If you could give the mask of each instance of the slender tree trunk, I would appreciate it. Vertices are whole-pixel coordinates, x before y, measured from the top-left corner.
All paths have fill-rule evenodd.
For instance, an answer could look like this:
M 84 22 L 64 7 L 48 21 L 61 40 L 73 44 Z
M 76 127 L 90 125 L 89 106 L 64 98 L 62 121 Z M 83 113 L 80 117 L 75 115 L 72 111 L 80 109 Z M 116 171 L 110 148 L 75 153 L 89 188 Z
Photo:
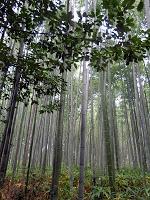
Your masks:
M 86 127 L 87 107 L 88 91 L 88 86 L 87 88 L 88 82 L 88 77 L 86 65 L 86 61 L 83 61 L 83 80 L 82 97 L 81 114 L 81 130 L 80 147 L 80 169 L 79 180 L 78 197 L 79 200 L 83 200 L 84 196 L 84 178 L 85 156 L 85 143 Z
M 145 13 L 147 22 L 148 28 L 150 28 L 150 1 L 148 0 L 144 0 Z
M 105 85 L 105 75 L 103 71 L 101 81 L 102 91 L 101 95 L 102 101 L 103 120 L 104 126 L 104 132 L 106 152 L 107 163 L 109 179 L 109 183 L 111 190 L 111 198 L 114 199 L 115 193 L 115 174 L 114 169 L 113 165 L 114 166 L 112 154 L 111 144 L 109 125 L 108 117 L 107 104 L 106 96 Z
M 10 103 L 9 109 L 7 117 L 7 120 L 3 137 L 0 149 L 0 182 L 0 186 L 2 186 L 4 182 L 5 174 L 6 176 L 6 171 L 8 163 L 7 157 L 8 159 L 9 155 L 9 151 L 8 147 L 10 142 L 11 144 L 10 138 L 12 138 L 11 132 L 13 119 L 14 114 L 16 105 L 18 92 L 20 79 L 20 69 L 17 67 L 15 72 L 14 83 L 12 90 L 11 98 Z M 24 45 L 23 40 L 20 45 L 19 56 L 19 57 L 23 55 L 23 51 Z
M 18 158 L 20 148 L 21 138 L 22 131 L 24 119 L 25 118 L 26 108 L 25 104 L 24 104 L 22 112 L 21 123 L 20 121 L 20 126 L 17 139 L 16 149 L 14 158 L 13 167 L 13 179 L 15 176 L 16 170 Z
M 54 151 L 53 166 L 52 179 L 50 195 L 51 196 L 51 200 L 57 200 L 58 198 L 58 187 L 59 179 L 61 171 L 62 153 L 62 148 L 63 130 L 63 124 L 65 100 L 65 91 L 63 89 L 63 84 L 62 87 L 60 97 L 60 106 L 59 110 L 58 117 L 57 131 L 55 137 Z M 63 79 L 66 80 L 66 72 L 64 72 L 62 76 Z
M 73 171 L 72 167 L 73 163 L 73 85 L 72 81 L 73 82 L 72 78 L 73 76 L 73 75 L 72 71 L 69 75 L 69 80 L 70 78 L 69 85 L 70 83 L 69 91 L 70 89 L 69 95 L 70 93 L 69 98 L 69 112 L 70 110 L 69 118 L 69 132 L 68 130 L 69 134 L 69 146 L 67 150 L 68 150 L 68 160 L 69 168 L 70 184 L 70 189 L 72 192 L 73 186 L 73 179 L 74 179 L 73 175 Z
M 144 135 L 144 131 L 143 133 L 144 129 L 143 130 L 142 125 L 141 121 L 140 116 L 139 97 L 137 85 L 136 75 L 135 70 L 135 66 L 133 63 L 133 76 L 134 86 L 135 102 L 135 112 L 137 121 L 135 122 L 137 122 L 137 126 L 139 134 L 139 139 L 141 146 L 142 150 L 141 148 L 142 154 L 141 152 L 142 159 L 142 163 L 143 161 L 142 166 L 143 173 L 144 175 L 146 170 L 147 171 L 146 155 L 145 153 L 143 155 L 143 152 L 145 152 L 144 146 L 145 146 L 145 142 L 143 137 Z
M 30 171 L 31 161 L 32 156 L 33 144 L 35 132 L 36 124 L 37 117 L 38 105 L 33 106 L 35 107 L 34 114 L 33 124 L 33 128 L 31 136 L 31 141 L 29 153 L 29 157 L 27 169 L 27 172 L 25 184 L 25 198 L 27 194 L 27 193 L 29 178 Z
M 31 106 L 30 108 L 28 122 L 27 126 L 27 130 L 25 139 L 25 143 L 23 151 L 22 166 L 22 172 L 23 176 L 25 175 L 26 167 L 28 156 L 29 141 L 30 135 L 31 124 L 32 118 L 32 113 L 33 105 L 31 101 Z M 34 96 L 33 94 L 32 98 L 33 100 L 33 96 Z
M 47 113 L 46 118 L 45 122 L 46 120 L 45 127 L 45 143 L 44 148 L 45 146 L 44 153 L 44 154 L 42 166 L 42 174 L 45 174 L 46 167 L 47 157 L 47 152 L 48 142 L 49 132 L 50 126 L 52 126 L 51 122 L 50 124 L 52 116 Z

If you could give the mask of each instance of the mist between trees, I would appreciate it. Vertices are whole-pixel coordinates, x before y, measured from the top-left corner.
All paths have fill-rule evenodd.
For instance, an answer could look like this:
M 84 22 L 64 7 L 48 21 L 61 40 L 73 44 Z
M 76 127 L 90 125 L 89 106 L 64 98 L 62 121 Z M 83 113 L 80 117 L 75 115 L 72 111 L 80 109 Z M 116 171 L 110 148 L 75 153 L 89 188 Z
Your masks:
M 33 199 L 29 196 L 31 175 L 37 172 L 43 176 L 47 175 L 51 176 L 49 183 L 49 192 L 45 199 L 57 200 L 61 198 L 59 182 L 61 181 L 61 173 L 65 168 L 68 178 L 70 195 L 75 193 L 75 197 L 71 196 L 64 198 L 83 200 L 86 195 L 85 188 L 86 177 L 84 172 L 89 168 L 91 183 L 91 192 L 87 199 L 106 199 L 99 189 L 99 197 L 93 196 L 95 188 L 102 187 L 99 177 L 104 176 L 108 177 L 109 199 L 117 199 L 118 190 L 116 189 L 117 173 L 122 169 L 127 168 L 140 170 L 140 175 L 145 181 L 148 172 L 150 172 L 150 120 L 149 116 L 150 98 L 149 60 L 150 36 L 150 4 L 148 0 L 105 0 L 81 1 L 73 0 L 61 1 L 43 0 L 36 1 L 32 0 L 5 0 L 0 2 L 0 133 L 0 186 L 3 192 L 6 177 L 14 181 L 17 176 L 22 177 L 24 183 L 22 199 Z M 75 172 L 76 168 L 78 172 L 77 184 L 75 188 Z M 6 175 L 11 172 L 11 176 Z

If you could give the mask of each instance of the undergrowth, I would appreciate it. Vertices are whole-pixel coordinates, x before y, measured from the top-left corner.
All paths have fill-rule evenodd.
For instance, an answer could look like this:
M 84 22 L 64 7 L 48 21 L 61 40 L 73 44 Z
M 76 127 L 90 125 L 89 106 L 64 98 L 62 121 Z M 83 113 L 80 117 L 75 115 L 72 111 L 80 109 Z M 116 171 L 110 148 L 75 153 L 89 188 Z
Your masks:
M 123 169 L 116 173 L 115 185 L 116 193 L 115 200 L 150 200 L 150 174 L 143 175 L 140 170 L 136 169 Z M 96 185 L 93 185 L 92 174 L 91 170 L 87 168 L 85 174 L 85 200 L 109 200 L 111 195 L 110 190 L 108 178 L 107 176 L 96 176 Z M 49 194 L 51 181 L 51 177 L 48 175 L 47 171 L 45 175 L 41 175 L 39 170 L 34 170 L 30 175 L 30 179 L 28 189 L 28 193 L 27 200 L 49 200 Z M 7 180 L 6 178 L 5 184 L 3 188 L 0 192 L 0 200 L 19 200 L 24 199 L 24 193 L 25 183 L 20 171 L 15 177 L 12 181 L 11 171 L 8 171 Z M 70 185 L 69 172 L 67 169 L 63 168 L 60 179 L 59 186 L 59 200 L 73 200 L 77 199 L 78 186 L 79 170 L 78 168 L 74 168 L 73 173 L 73 186 L 70 190 Z

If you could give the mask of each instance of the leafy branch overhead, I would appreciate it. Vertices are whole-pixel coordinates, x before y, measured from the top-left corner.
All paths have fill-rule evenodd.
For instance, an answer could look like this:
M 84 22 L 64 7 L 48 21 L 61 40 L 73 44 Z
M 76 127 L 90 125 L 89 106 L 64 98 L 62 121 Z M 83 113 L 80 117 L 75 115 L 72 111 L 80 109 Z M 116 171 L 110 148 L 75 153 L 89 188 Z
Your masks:
M 120 59 L 125 60 L 127 65 L 131 62 L 137 62 L 143 59 L 146 51 L 149 49 L 149 39 L 150 35 L 149 31 L 140 30 L 137 34 L 131 34 L 131 30 L 136 27 L 135 21 L 133 16 L 127 13 L 136 8 L 140 12 L 143 8 L 143 1 L 138 2 L 134 0 L 125 0 L 121 2 L 117 0 L 107 1 L 109 0 L 103 0 L 96 9 L 95 13 L 93 9 L 87 13 L 77 12 L 79 20 L 74 22 L 74 17 L 71 11 L 67 14 L 65 10 L 65 6 L 59 1 L 55 3 L 52 1 L 41 1 L 37 2 L 33 1 L 28 1 L 28 4 L 24 4 L 23 1 L 14 1 L 9 4 L 1 3 L 0 17 L 1 21 L 0 26 L 3 31 L 7 33 L 7 40 L 0 43 L 1 62 L 5 63 L 5 65 L 12 69 L 19 68 L 21 69 L 21 74 L 20 91 L 21 99 L 23 99 L 25 95 L 30 94 L 30 89 L 33 85 L 38 95 L 55 94 L 60 92 L 61 79 L 59 74 L 55 71 L 62 73 L 66 70 L 70 71 L 73 67 L 77 67 L 79 62 L 83 60 L 90 61 L 91 66 L 92 66 L 98 70 L 104 70 L 107 66 L 109 62 L 116 61 Z M 23 39 L 25 46 L 25 51 L 23 57 L 17 60 L 17 55 L 11 53 L 12 49 L 8 42 L 13 39 L 17 43 Z M 84 52 L 84 48 L 88 49 L 86 53 Z

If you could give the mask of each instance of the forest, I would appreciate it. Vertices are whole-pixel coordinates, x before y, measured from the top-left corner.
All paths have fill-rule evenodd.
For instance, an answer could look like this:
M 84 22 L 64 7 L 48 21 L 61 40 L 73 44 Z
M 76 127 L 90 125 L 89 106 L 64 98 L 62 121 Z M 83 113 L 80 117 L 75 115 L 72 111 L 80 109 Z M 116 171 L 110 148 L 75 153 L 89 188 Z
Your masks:
M 0 0 L 0 200 L 150 200 L 150 74 L 150 0 L 144 0 L 10 0 Z

